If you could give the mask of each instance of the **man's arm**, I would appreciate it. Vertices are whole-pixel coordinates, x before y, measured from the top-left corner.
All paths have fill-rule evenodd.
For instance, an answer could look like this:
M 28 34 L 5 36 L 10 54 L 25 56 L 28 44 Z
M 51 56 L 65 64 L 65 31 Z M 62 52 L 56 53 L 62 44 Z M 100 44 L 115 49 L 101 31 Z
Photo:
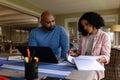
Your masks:
M 70 44 L 68 35 L 67 31 L 63 28 L 62 28 L 60 36 L 60 40 L 61 50 L 61 58 L 65 58 L 66 60 L 66 55 L 69 49 L 69 44 Z
M 33 31 L 31 31 L 29 36 L 29 40 L 28 45 L 31 46 L 37 46 L 37 42 L 35 40 L 35 35 Z

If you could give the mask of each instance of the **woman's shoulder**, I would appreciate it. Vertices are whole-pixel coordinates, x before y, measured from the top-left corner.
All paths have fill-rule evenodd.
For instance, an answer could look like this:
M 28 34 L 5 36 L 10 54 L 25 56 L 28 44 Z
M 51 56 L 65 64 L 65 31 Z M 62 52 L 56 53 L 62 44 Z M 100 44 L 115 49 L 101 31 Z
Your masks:
M 104 38 L 110 38 L 110 35 L 106 32 L 102 30 L 100 30 L 100 34 L 98 34 Z
M 108 33 L 102 30 L 101 29 L 101 34 L 105 36 L 108 36 Z

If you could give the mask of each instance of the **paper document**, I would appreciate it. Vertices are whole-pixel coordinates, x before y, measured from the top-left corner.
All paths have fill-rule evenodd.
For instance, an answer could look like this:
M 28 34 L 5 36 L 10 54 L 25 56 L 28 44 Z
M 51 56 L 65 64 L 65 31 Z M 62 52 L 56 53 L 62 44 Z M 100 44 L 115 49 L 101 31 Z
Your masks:
M 86 59 L 95 60 L 101 57 L 102 56 L 79 56 L 75 58 L 80 59 Z
M 69 55 L 67 55 L 67 59 L 70 63 L 75 64 L 74 59 L 72 58 L 76 58 Z
M 75 63 L 76 66 L 78 70 L 105 70 L 104 66 L 101 65 L 96 59 L 100 58 L 100 56 L 80 56 L 76 57 L 68 56 L 68 61 L 72 62 L 70 63 Z

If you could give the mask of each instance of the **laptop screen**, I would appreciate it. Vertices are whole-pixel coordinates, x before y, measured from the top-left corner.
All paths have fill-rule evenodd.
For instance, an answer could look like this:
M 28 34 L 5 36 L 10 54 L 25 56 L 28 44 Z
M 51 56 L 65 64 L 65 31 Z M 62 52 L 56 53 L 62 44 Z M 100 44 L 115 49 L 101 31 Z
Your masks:
M 29 46 L 17 46 L 16 48 L 19 50 L 24 57 L 27 57 L 27 50 L 28 48 L 30 52 L 30 56 L 33 58 L 34 57 L 38 57 L 39 58 L 39 62 L 52 63 L 58 63 L 58 61 L 55 55 L 50 47 L 43 47 Z

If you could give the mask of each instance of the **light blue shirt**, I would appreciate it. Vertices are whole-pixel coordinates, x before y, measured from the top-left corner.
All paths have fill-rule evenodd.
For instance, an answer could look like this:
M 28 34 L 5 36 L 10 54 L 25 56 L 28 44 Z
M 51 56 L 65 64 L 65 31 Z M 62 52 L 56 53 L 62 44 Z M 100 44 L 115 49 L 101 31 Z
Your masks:
M 69 48 L 69 38 L 67 33 L 64 27 L 60 26 L 55 26 L 55 27 L 52 31 L 46 32 L 43 30 L 43 27 L 39 27 L 35 29 L 34 29 L 30 32 L 29 41 L 29 46 L 40 46 L 53 48 L 52 49 L 58 59 L 62 58 L 66 58 L 66 53 L 68 52 Z

